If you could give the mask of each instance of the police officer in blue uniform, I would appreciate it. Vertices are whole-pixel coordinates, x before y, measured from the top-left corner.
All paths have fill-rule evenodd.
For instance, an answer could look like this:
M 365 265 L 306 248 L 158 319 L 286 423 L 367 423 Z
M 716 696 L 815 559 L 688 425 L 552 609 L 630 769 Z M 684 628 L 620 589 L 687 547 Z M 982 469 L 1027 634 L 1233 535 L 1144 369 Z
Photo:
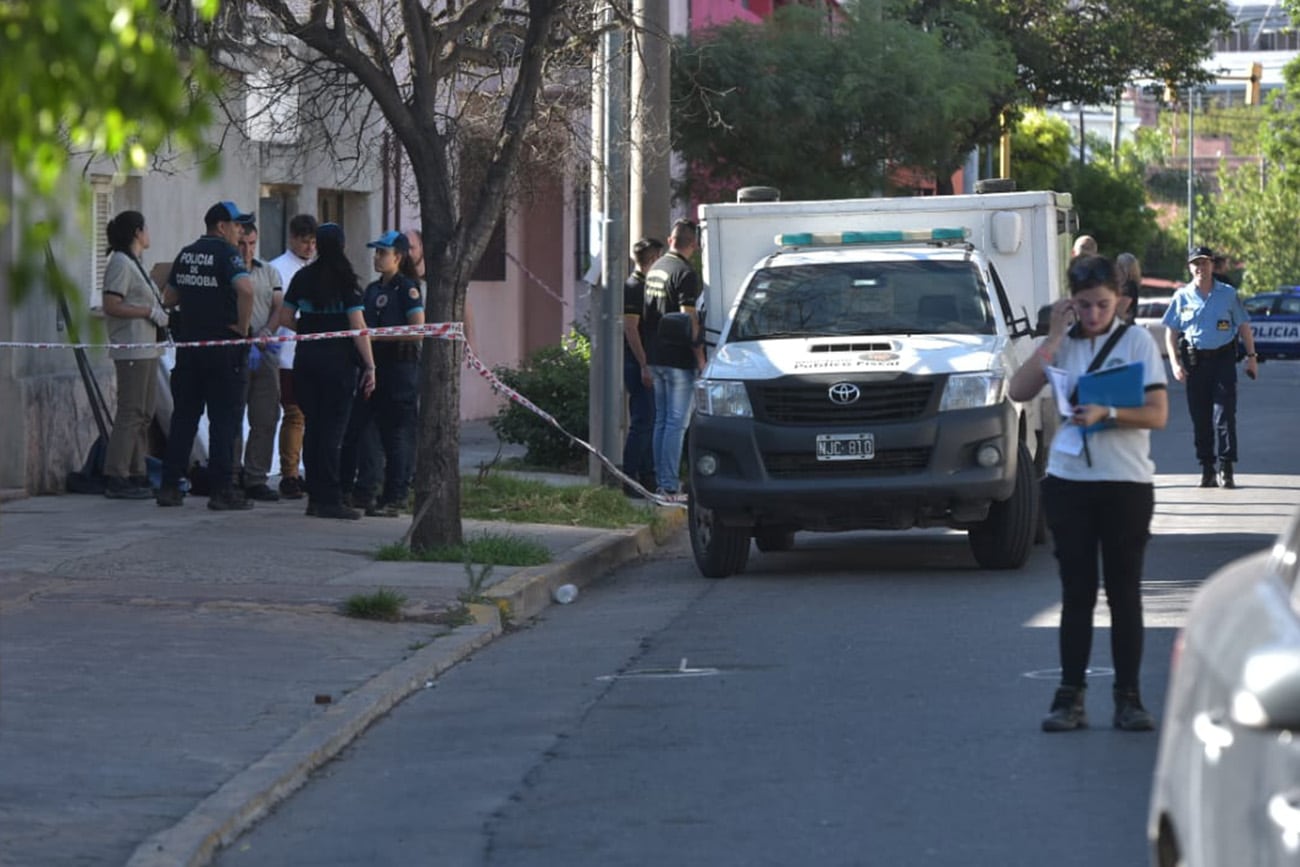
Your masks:
M 1202 467 L 1201 488 L 1235 488 L 1233 465 L 1239 459 L 1236 426 L 1236 346 L 1239 338 L 1246 348 L 1246 373 L 1253 380 L 1257 375 L 1257 357 L 1249 317 L 1235 290 L 1214 278 L 1214 254 L 1210 248 L 1202 246 L 1190 251 L 1189 263 L 1194 279 L 1175 293 L 1164 317 L 1169 360 L 1175 379 L 1186 382 L 1188 407 L 1193 424 L 1196 456 Z
M 200 418 L 206 408 L 209 420 L 209 508 L 215 510 L 247 509 L 253 506 L 231 482 L 235 437 L 242 420 L 243 402 L 247 384 L 248 345 L 226 346 L 179 348 L 169 381 L 174 405 L 163 465 L 161 484 L 156 500 L 159 506 L 181 506 L 183 501 L 179 484 L 186 471 Z M 173 264 L 164 293 L 164 306 L 179 307 L 179 319 L 172 331 L 177 342 L 248 338 L 255 291 L 243 258 L 236 247 L 242 224 L 252 219 L 229 200 L 213 205 L 205 215 L 206 235 L 182 249 Z
M 367 516 L 398 517 L 407 500 L 414 461 L 418 411 L 421 334 L 372 337 L 372 344 L 377 371 L 375 392 L 371 399 L 354 403 L 350 431 L 359 431 L 372 422 L 377 428 L 384 455 L 384 481 L 377 501 L 366 508 Z M 366 325 L 373 328 L 424 324 L 424 301 L 410 252 L 409 239 L 401 232 L 389 230 L 366 246 L 374 250 L 374 268 L 380 277 L 366 288 L 364 298 Z

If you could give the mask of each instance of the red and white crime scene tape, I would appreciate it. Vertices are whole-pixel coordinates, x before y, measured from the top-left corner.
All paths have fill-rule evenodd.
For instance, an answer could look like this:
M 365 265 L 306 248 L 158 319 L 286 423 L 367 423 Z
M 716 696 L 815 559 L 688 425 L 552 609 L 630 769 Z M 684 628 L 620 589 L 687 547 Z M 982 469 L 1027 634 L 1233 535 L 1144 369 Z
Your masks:
M 462 341 L 465 345 L 465 365 L 485 378 L 494 391 L 537 415 L 574 443 L 596 457 L 613 476 L 645 498 L 660 505 L 684 507 L 680 497 L 666 496 L 649 491 L 627 475 L 608 458 L 592 445 L 564 429 L 555 418 L 524 396 L 501 381 L 475 354 L 464 336 L 463 322 L 451 322 L 337 331 L 312 334 L 292 334 L 253 338 L 239 338 L 158 343 L 60 343 L 0 341 L 0 348 L 21 348 L 42 350 L 75 349 L 205 348 L 223 346 L 273 344 L 347 338 L 358 336 L 396 336 L 422 334 L 426 337 Z

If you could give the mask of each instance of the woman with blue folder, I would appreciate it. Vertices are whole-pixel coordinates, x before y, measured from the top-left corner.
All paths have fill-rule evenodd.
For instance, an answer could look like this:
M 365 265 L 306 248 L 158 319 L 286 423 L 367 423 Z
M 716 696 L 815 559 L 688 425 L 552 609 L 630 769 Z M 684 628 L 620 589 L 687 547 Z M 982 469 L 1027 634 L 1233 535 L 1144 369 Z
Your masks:
M 1034 399 L 1049 380 L 1073 384 L 1066 405 L 1070 412 L 1053 441 L 1040 499 L 1053 535 L 1062 588 L 1062 608 L 1059 637 L 1062 678 L 1042 727 L 1045 732 L 1070 731 L 1087 725 L 1084 701 L 1100 569 L 1111 617 L 1111 648 L 1114 667 L 1114 727 L 1128 731 L 1153 730 L 1155 719 L 1141 704 L 1139 681 L 1144 629 L 1140 585 L 1144 553 L 1154 506 L 1154 464 L 1150 455 L 1149 431 L 1165 427 L 1168 411 L 1165 371 L 1158 346 L 1145 329 L 1126 326 L 1118 315 L 1121 293 L 1113 264 L 1103 256 L 1085 256 L 1072 262 L 1067 273 L 1070 296 L 1053 304 L 1049 335 L 1011 379 L 1010 396 L 1019 402 Z

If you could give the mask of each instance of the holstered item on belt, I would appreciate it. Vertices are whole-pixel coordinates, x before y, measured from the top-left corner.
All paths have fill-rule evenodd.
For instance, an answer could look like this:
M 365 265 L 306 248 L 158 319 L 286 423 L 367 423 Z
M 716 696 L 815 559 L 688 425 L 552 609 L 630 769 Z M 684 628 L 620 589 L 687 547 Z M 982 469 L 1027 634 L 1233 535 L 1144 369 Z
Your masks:
M 1177 345 L 1178 354 L 1180 363 L 1184 369 L 1191 369 L 1196 366 L 1197 360 L 1196 353 L 1185 338 L 1179 338 Z

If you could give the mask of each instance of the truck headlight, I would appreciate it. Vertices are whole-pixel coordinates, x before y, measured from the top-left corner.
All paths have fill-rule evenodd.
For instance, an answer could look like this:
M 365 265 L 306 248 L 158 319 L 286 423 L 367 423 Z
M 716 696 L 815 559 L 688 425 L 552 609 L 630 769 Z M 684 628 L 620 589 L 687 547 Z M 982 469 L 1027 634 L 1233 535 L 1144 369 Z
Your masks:
M 752 417 L 753 413 L 744 382 L 733 380 L 721 380 L 701 379 L 695 383 L 695 410 L 703 415 L 734 417 Z
M 939 411 L 979 408 L 1000 404 L 1005 395 L 1005 374 L 994 371 L 986 371 L 981 373 L 951 375 L 948 379 L 939 406 Z

